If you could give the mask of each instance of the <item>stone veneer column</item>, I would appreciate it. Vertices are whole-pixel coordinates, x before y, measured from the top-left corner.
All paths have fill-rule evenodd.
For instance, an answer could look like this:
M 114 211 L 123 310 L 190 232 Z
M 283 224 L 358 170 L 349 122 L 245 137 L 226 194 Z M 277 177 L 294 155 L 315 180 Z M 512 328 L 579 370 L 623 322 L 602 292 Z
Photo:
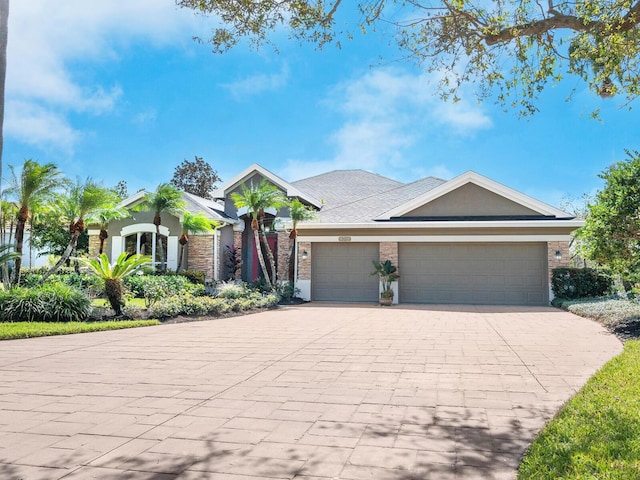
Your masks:
M 298 262 L 297 279 L 302 280 L 311 280 L 311 270 L 312 250 L 310 242 L 298 242 Z M 308 252 L 307 253 L 307 257 L 304 261 L 302 257 L 304 251 Z
M 96 257 L 99 255 L 100 241 L 99 235 L 89 235 L 88 252 L 90 258 Z M 108 240 L 108 239 L 104 243 L 104 248 L 106 251 Z M 107 253 L 105 250 L 104 254 Z
M 547 243 L 548 249 L 548 273 L 549 281 L 551 281 L 553 268 L 561 267 L 571 267 L 571 255 L 569 246 L 571 242 L 567 241 L 554 241 Z M 556 258 L 556 251 L 560 251 L 562 254 L 562 259 L 558 261 Z
M 290 240 L 289 235 L 286 231 L 277 231 L 277 265 L 278 279 L 282 281 L 283 280 L 288 279 L 287 267 L 288 265 L 287 260 L 291 252 L 291 248 L 292 240 Z
M 398 242 L 379 242 L 379 261 L 383 262 L 387 259 L 391 261 L 394 266 L 398 267 Z
M 235 280 L 242 280 L 242 239 L 243 231 L 236 231 L 234 227 L 234 231 L 233 233 L 234 237 L 234 242 L 233 244 L 235 248 L 236 254 L 236 258 L 238 262 L 238 267 L 235 273 Z
M 398 242 L 379 242 L 379 261 L 383 262 L 387 260 L 390 260 L 394 266 L 398 267 Z M 392 283 L 392 288 L 394 292 L 393 304 L 398 304 L 399 300 L 399 293 L 398 284 L 399 280 Z M 400 274 L 399 270 L 397 274 Z
M 213 278 L 214 269 L 213 265 L 214 257 L 214 235 L 191 235 L 189 238 L 187 256 L 187 269 L 192 270 L 199 270 L 205 272 L 205 277 L 209 279 Z

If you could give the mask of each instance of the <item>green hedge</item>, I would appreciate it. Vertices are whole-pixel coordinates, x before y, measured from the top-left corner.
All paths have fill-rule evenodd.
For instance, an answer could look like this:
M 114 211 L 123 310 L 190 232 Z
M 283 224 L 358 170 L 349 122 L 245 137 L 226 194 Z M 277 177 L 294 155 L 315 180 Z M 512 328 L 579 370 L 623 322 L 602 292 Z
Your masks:
M 604 296 L 610 293 L 613 285 L 613 279 L 608 275 L 595 269 L 587 268 L 555 268 L 552 273 L 552 289 L 555 297 L 569 299 Z
M 61 283 L 49 283 L 41 287 L 29 288 L 18 287 L 7 291 L 0 291 L 0 322 L 19 322 L 24 321 L 31 322 L 35 321 L 46 322 L 84 321 L 89 317 L 91 310 L 91 301 L 83 291 Z

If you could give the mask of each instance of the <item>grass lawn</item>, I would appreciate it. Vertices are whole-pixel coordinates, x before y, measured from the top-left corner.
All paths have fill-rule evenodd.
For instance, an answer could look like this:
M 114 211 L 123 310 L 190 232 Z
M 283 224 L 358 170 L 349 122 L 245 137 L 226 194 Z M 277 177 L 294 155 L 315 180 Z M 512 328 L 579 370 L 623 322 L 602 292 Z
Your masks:
M 623 353 L 606 364 L 562 410 L 558 415 L 541 433 L 532 445 L 520 466 L 518 479 L 547 479 L 640 480 L 640 340 L 626 342 Z
M 161 323 L 157 320 L 124 320 L 122 321 L 86 322 L 67 322 L 59 323 L 37 322 L 24 322 L 0 323 L 0 340 L 4 340 L 45 336 L 58 335 L 110 330 L 156 325 Z

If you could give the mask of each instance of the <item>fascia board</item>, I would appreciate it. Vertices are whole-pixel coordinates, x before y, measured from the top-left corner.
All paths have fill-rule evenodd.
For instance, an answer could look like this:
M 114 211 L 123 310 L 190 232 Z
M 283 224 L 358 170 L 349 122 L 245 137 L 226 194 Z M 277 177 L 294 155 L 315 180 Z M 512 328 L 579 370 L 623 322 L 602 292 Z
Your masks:
M 266 178 L 272 183 L 286 192 L 287 197 L 298 197 L 307 201 L 317 208 L 319 208 L 323 205 L 321 201 L 307 194 L 302 192 L 281 178 L 257 164 L 253 164 L 242 172 L 234 177 L 222 186 L 220 190 L 223 194 L 225 196 L 238 185 L 251 175 L 256 172 Z
M 119 208 L 129 208 L 142 200 L 142 198 L 148 193 L 144 190 L 141 190 L 121 201 L 117 206 Z
M 449 193 L 466 184 L 473 183 L 494 193 L 514 202 L 545 215 L 560 217 L 573 217 L 570 214 L 490 179 L 472 171 L 468 171 L 441 185 L 410 201 L 391 210 L 376 218 L 376 220 L 387 220 L 393 217 L 398 217 L 410 212 L 415 209 Z
M 299 231 L 308 230 L 337 229 L 352 229 L 357 230 L 362 229 L 389 230 L 402 229 L 419 228 L 426 229 L 449 228 L 539 228 L 562 227 L 580 228 L 586 223 L 581 219 L 570 219 L 568 220 L 528 220 L 520 221 L 516 220 L 500 221 L 441 221 L 419 222 L 373 222 L 351 223 L 300 223 L 297 227 Z

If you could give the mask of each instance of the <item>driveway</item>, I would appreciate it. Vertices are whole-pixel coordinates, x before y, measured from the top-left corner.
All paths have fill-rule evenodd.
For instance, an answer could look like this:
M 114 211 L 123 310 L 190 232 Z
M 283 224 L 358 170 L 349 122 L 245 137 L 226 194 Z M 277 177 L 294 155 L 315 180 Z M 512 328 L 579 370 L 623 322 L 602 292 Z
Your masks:
M 234 318 L 107 332 L 0 342 L 0 479 L 205 479 L 252 480 L 270 478 L 307 480 L 330 479 L 514 479 L 519 460 L 536 433 L 603 363 L 621 351 L 621 343 L 595 323 L 552 308 L 472 307 L 378 307 L 311 304 Z

